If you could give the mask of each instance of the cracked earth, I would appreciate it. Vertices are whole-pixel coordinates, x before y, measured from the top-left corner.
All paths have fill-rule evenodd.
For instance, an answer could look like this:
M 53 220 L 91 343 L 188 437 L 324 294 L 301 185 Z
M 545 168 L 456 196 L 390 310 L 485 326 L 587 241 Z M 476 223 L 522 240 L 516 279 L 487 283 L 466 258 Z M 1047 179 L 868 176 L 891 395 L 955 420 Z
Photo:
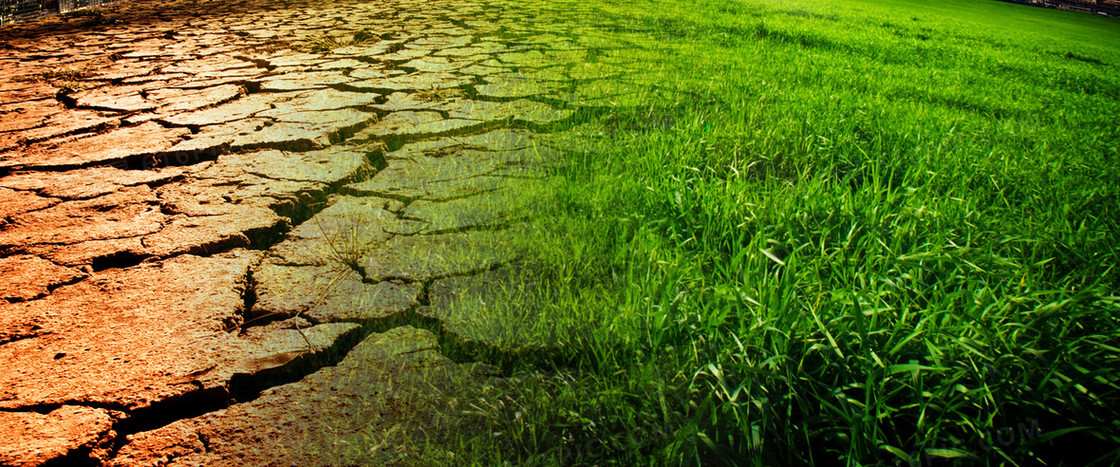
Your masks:
M 122 3 L 97 24 L 64 17 L 6 26 L 0 30 L 0 429 L 0 465 L 271 465 L 441 463 L 448 454 L 424 450 L 456 424 L 456 389 L 482 378 L 501 378 L 497 368 L 477 359 L 448 359 L 447 345 L 487 344 L 487 333 L 464 323 L 483 308 L 456 306 L 470 291 L 511 280 L 519 254 L 508 240 L 532 216 L 524 193 L 566 157 L 556 131 L 586 103 L 588 81 L 580 73 L 584 52 L 569 38 L 534 23 L 532 2 L 382 0 L 323 4 L 272 0 L 233 2 L 185 1 Z M 326 47 L 306 47 L 325 34 L 337 39 Z

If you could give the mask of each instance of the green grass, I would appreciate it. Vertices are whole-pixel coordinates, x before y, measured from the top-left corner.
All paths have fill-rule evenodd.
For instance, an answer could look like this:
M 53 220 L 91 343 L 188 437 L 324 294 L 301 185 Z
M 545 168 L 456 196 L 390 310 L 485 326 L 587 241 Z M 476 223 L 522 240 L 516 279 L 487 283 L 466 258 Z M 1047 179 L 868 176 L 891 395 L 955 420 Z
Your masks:
M 530 240 L 526 281 L 548 286 L 513 291 L 507 303 L 530 307 L 544 326 L 526 327 L 524 341 L 559 349 L 558 368 L 523 367 L 509 386 L 481 388 L 473 412 L 486 430 L 460 447 L 479 465 L 507 461 L 522 464 L 928 465 L 936 461 L 1007 465 L 1114 463 L 1120 460 L 1120 249 L 1120 22 L 1107 18 L 986 1 L 757 0 L 676 2 L 644 0 L 616 5 L 598 1 L 592 14 L 569 27 L 595 51 L 583 65 L 588 75 L 615 73 L 611 79 L 579 83 L 590 103 L 603 103 L 569 130 L 583 149 L 542 194 L 551 200 Z

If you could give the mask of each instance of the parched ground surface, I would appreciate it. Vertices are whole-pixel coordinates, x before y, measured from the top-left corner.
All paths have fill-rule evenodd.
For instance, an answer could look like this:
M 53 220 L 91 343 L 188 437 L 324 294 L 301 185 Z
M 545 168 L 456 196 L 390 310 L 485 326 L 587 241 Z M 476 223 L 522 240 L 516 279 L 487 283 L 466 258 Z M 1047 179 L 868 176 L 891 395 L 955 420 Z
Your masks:
M 466 290 L 505 280 L 519 253 L 507 241 L 529 215 L 528 188 L 564 157 L 550 133 L 600 93 L 584 64 L 586 53 L 556 25 L 538 25 L 533 2 L 440 1 L 296 2 L 266 1 L 185 1 L 124 3 L 103 13 L 43 20 L 0 28 L 0 416 L 0 465 L 272 465 L 441 463 L 454 454 L 434 448 L 457 427 L 457 389 L 495 373 L 485 362 L 451 361 L 440 350 L 447 341 L 486 341 L 468 326 L 456 301 Z M 322 33 L 338 39 L 313 51 L 308 48 Z

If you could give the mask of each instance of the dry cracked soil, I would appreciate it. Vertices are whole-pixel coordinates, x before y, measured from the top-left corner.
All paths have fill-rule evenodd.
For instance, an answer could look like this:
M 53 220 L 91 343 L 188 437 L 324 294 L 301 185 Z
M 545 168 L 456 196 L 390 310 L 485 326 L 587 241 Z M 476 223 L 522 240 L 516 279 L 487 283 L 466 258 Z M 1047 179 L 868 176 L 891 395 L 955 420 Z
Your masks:
M 66 16 L 0 27 L 0 414 L 0 465 L 276 465 L 442 463 L 450 453 L 424 450 L 455 431 L 459 389 L 470 382 L 501 376 L 487 361 L 449 360 L 444 345 L 486 340 L 454 306 L 463 291 L 509 280 L 519 254 L 508 240 L 532 215 L 522 191 L 532 190 L 565 155 L 554 133 L 584 105 L 583 50 L 554 26 L 535 23 L 533 2 L 379 0 L 366 2 L 145 0 L 119 4 L 103 14 Z

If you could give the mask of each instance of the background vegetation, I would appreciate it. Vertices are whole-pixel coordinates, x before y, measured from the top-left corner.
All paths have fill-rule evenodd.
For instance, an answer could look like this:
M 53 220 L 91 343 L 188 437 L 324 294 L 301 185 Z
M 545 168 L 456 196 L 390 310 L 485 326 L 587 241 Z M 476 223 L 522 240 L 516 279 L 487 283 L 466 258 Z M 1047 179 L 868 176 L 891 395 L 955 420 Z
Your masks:
M 534 314 L 519 324 L 520 342 L 557 349 L 556 366 L 522 365 L 509 385 L 481 388 L 472 410 L 485 434 L 463 440 L 462 452 L 476 463 L 557 464 L 928 464 L 932 462 L 1110 464 L 1120 461 L 1120 273 L 1116 268 L 1120 254 L 1120 24 L 1114 19 L 979 0 L 695 0 L 630 2 L 595 2 L 581 22 L 556 21 L 593 50 L 585 68 L 626 71 L 586 92 L 604 103 L 576 120 L 579 154 L 542 195 L 553 200 L 532 236 L 525 281 L 539 286 L 507 289 L 510 299 L 491 303 L 531 303 Z

